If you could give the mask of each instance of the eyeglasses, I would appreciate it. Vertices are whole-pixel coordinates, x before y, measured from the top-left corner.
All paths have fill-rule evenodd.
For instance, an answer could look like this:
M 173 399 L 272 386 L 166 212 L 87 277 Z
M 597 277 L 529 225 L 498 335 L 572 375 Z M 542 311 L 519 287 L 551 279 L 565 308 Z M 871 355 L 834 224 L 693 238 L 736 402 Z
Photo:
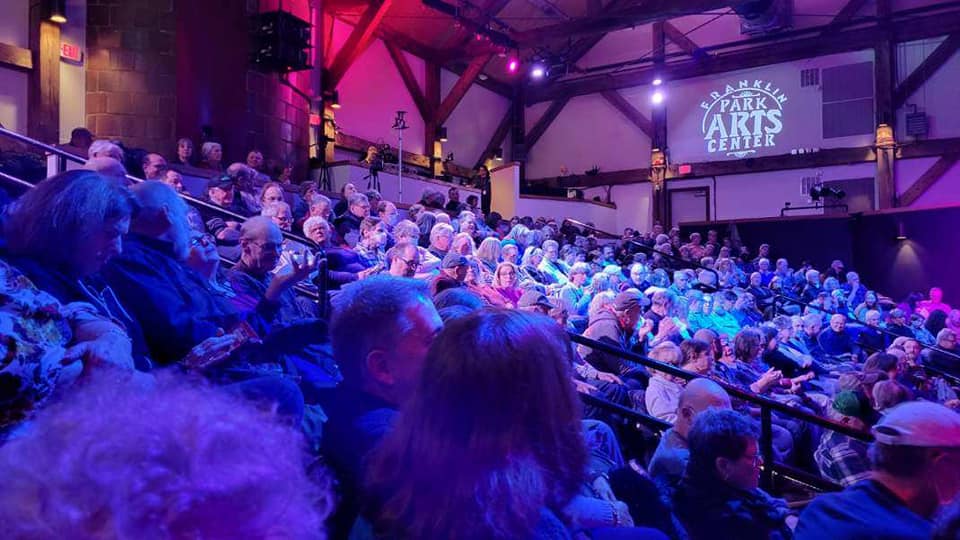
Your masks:
M 760 466 L 763 462 L 763 457 L 759 454 L 755 454 L 751 455 L 745 455 L 741 458 L 745 459 L 750 460 L 753 466 Z
M 420 261 L 416 260 L 411 260 L 400 258 L 398 259 L 404 262 L 409 269 L 413 269 L 414 270 L 418 269 L 422 266 L 421 265 Z
M 250 244 L 253 244 L 266 251 L 270 251 L 279 252 L 282 248 L 282 244 L 275 243 L 271 242 L 264 243 L 250 242 Z
M 215 239 L 212 235 L 208 234 L 203 234 L 203 235 L 192 237 L 190 241 L 192 246 L 201 246 L 205 247 L 211 245 L 215 245 Z

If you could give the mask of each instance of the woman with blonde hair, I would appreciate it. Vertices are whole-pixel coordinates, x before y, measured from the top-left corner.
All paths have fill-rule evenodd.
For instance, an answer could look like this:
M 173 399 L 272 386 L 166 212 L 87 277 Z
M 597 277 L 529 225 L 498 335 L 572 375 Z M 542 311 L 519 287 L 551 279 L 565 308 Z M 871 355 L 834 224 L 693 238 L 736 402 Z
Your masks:
M 504 262 L 497 265 L 496 270 L 493 275 L 493 287 L 508 303 L 508 307 L 516 307 L 523 292 L 519 285 L 519 270 L 517 266 L 508 262 Z

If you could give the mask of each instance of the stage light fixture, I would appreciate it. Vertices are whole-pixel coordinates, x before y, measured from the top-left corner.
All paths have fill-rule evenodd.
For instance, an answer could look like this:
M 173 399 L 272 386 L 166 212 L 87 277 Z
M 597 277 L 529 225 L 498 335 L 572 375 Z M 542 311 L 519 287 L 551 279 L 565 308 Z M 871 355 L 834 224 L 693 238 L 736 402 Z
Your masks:
M 662 105 L 665 99 L 665 95 L 662 91 L 658 90 L 652 94 L 651 98 L 651 102 L 655 105 Z
M 542 79 L 547 76 L 547 69 L 542 63 L 536 63 L 531 66 L 530 75 L 532 79 L 537 80 Z
M 508 72 L 512 74 L 518 72 L 520 64 L 519 60 L 515 58 L 511 58 L 508 62 L 507 66 Z
M 660 86 L 664 83 L 663 82 L 662 78 L 658 77 L 655 77 L 652 82 L 653 86 Z

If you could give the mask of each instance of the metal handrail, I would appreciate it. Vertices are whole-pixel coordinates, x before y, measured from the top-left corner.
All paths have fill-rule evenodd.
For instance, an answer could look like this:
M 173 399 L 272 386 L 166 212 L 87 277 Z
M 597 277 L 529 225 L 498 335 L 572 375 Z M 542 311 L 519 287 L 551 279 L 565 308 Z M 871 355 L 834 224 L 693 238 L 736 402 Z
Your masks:
M 831 420 L 794 408 L 782 403 L 745 391 L 738 387 L 725 382 L 712 379 L 732 396 L 767 410 L 775 411 L 798 420 L 802 420 L 865 442 L 870 442 L 874 439 L 871 434 Z M 593 340 L 572 332 L 568 332 L 571 341 L 602 352 L 620 357 L 656 370 L 688 380 L 703 378 L 703 376 L 620 348 L 610 344 Z
M 774 292 L 773 296 L 795 305 L 807 307 L 824 313 L 837 314 L 844 316 L 847 321 L 851 321 L 861 325 L 865 323 L 847 313 L 839 313 L 835 311 L 831 312 L 810 303 L 805 302 L 801 299 L 786 295 L 782 293 Z M 928 372 L 952 381 L 956 384 L 960 384 L 960 378 L 945 372 L 936 367 L 921 365 Z M 960 360 L 960 354 L 951 352 L 934 345 L 927 345 L 914 338 L 917 342 L 921 349 L 928 349 L 940 353 L 958 360 Z M 882 328 L 876 327 L 869 327 L 871 330 L 876 331 L 888 337 L 895 339 L 903 336 Z M 774 306 L 777 309 L 776 303 Z
M 0 135 L 9 137 L 25 144 L 31 145 L 70 161 L 80 164 L 87 164 L 87 159 L 65 151 L 2 127 L 0 127 Z M 209 212 L 217 214 L 221 217 L 233 221 L 244 222 L 248 217 L 232 212 L 208 201 L 203 200 L 184 193 L 180 193 L 181 198 L 194 206 L 198 206 Z M 286 231 L 281 231 L 285 238 L 307 245 L 313 244 L 309 240 L 302 236 Z M 127 174 L 126 179 L 131 182 L 136 183 L 143 182 L 143 179 Z M 5 174 L 4 179 L 20 183 L 25 183 L 20 179 Z M 33 183 L 25 182 L 32 187 Z
M 770 481 L 774 475 L 783 478 L 795 484 L 821 492 L 840 491 L 843 487 L 830 481 L 783 464 L 776 463 L 770 458 L 766 458 L 763 467 L 764 475 Z M 594 395 L 583 392 L 578 392 L 579 396 L 584 403 L 592 405 L 618 415 L 632 422 L 642 424 L 658 432 L 662 432 L 672 427 L 670 423 L 654 417 Z

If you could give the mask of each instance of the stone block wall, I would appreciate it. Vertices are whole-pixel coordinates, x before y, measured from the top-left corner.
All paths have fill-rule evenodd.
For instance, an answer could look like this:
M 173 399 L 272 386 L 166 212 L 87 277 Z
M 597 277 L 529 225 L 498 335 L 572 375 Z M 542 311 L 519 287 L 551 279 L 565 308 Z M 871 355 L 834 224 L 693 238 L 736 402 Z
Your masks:
M 173 0 L 89 0 L 87 8 L 86 123 L 98 138 L 119 139 L 127 146 L 169 153 L 175 144 L 176 84 L 175 31 L 176 23 Z

